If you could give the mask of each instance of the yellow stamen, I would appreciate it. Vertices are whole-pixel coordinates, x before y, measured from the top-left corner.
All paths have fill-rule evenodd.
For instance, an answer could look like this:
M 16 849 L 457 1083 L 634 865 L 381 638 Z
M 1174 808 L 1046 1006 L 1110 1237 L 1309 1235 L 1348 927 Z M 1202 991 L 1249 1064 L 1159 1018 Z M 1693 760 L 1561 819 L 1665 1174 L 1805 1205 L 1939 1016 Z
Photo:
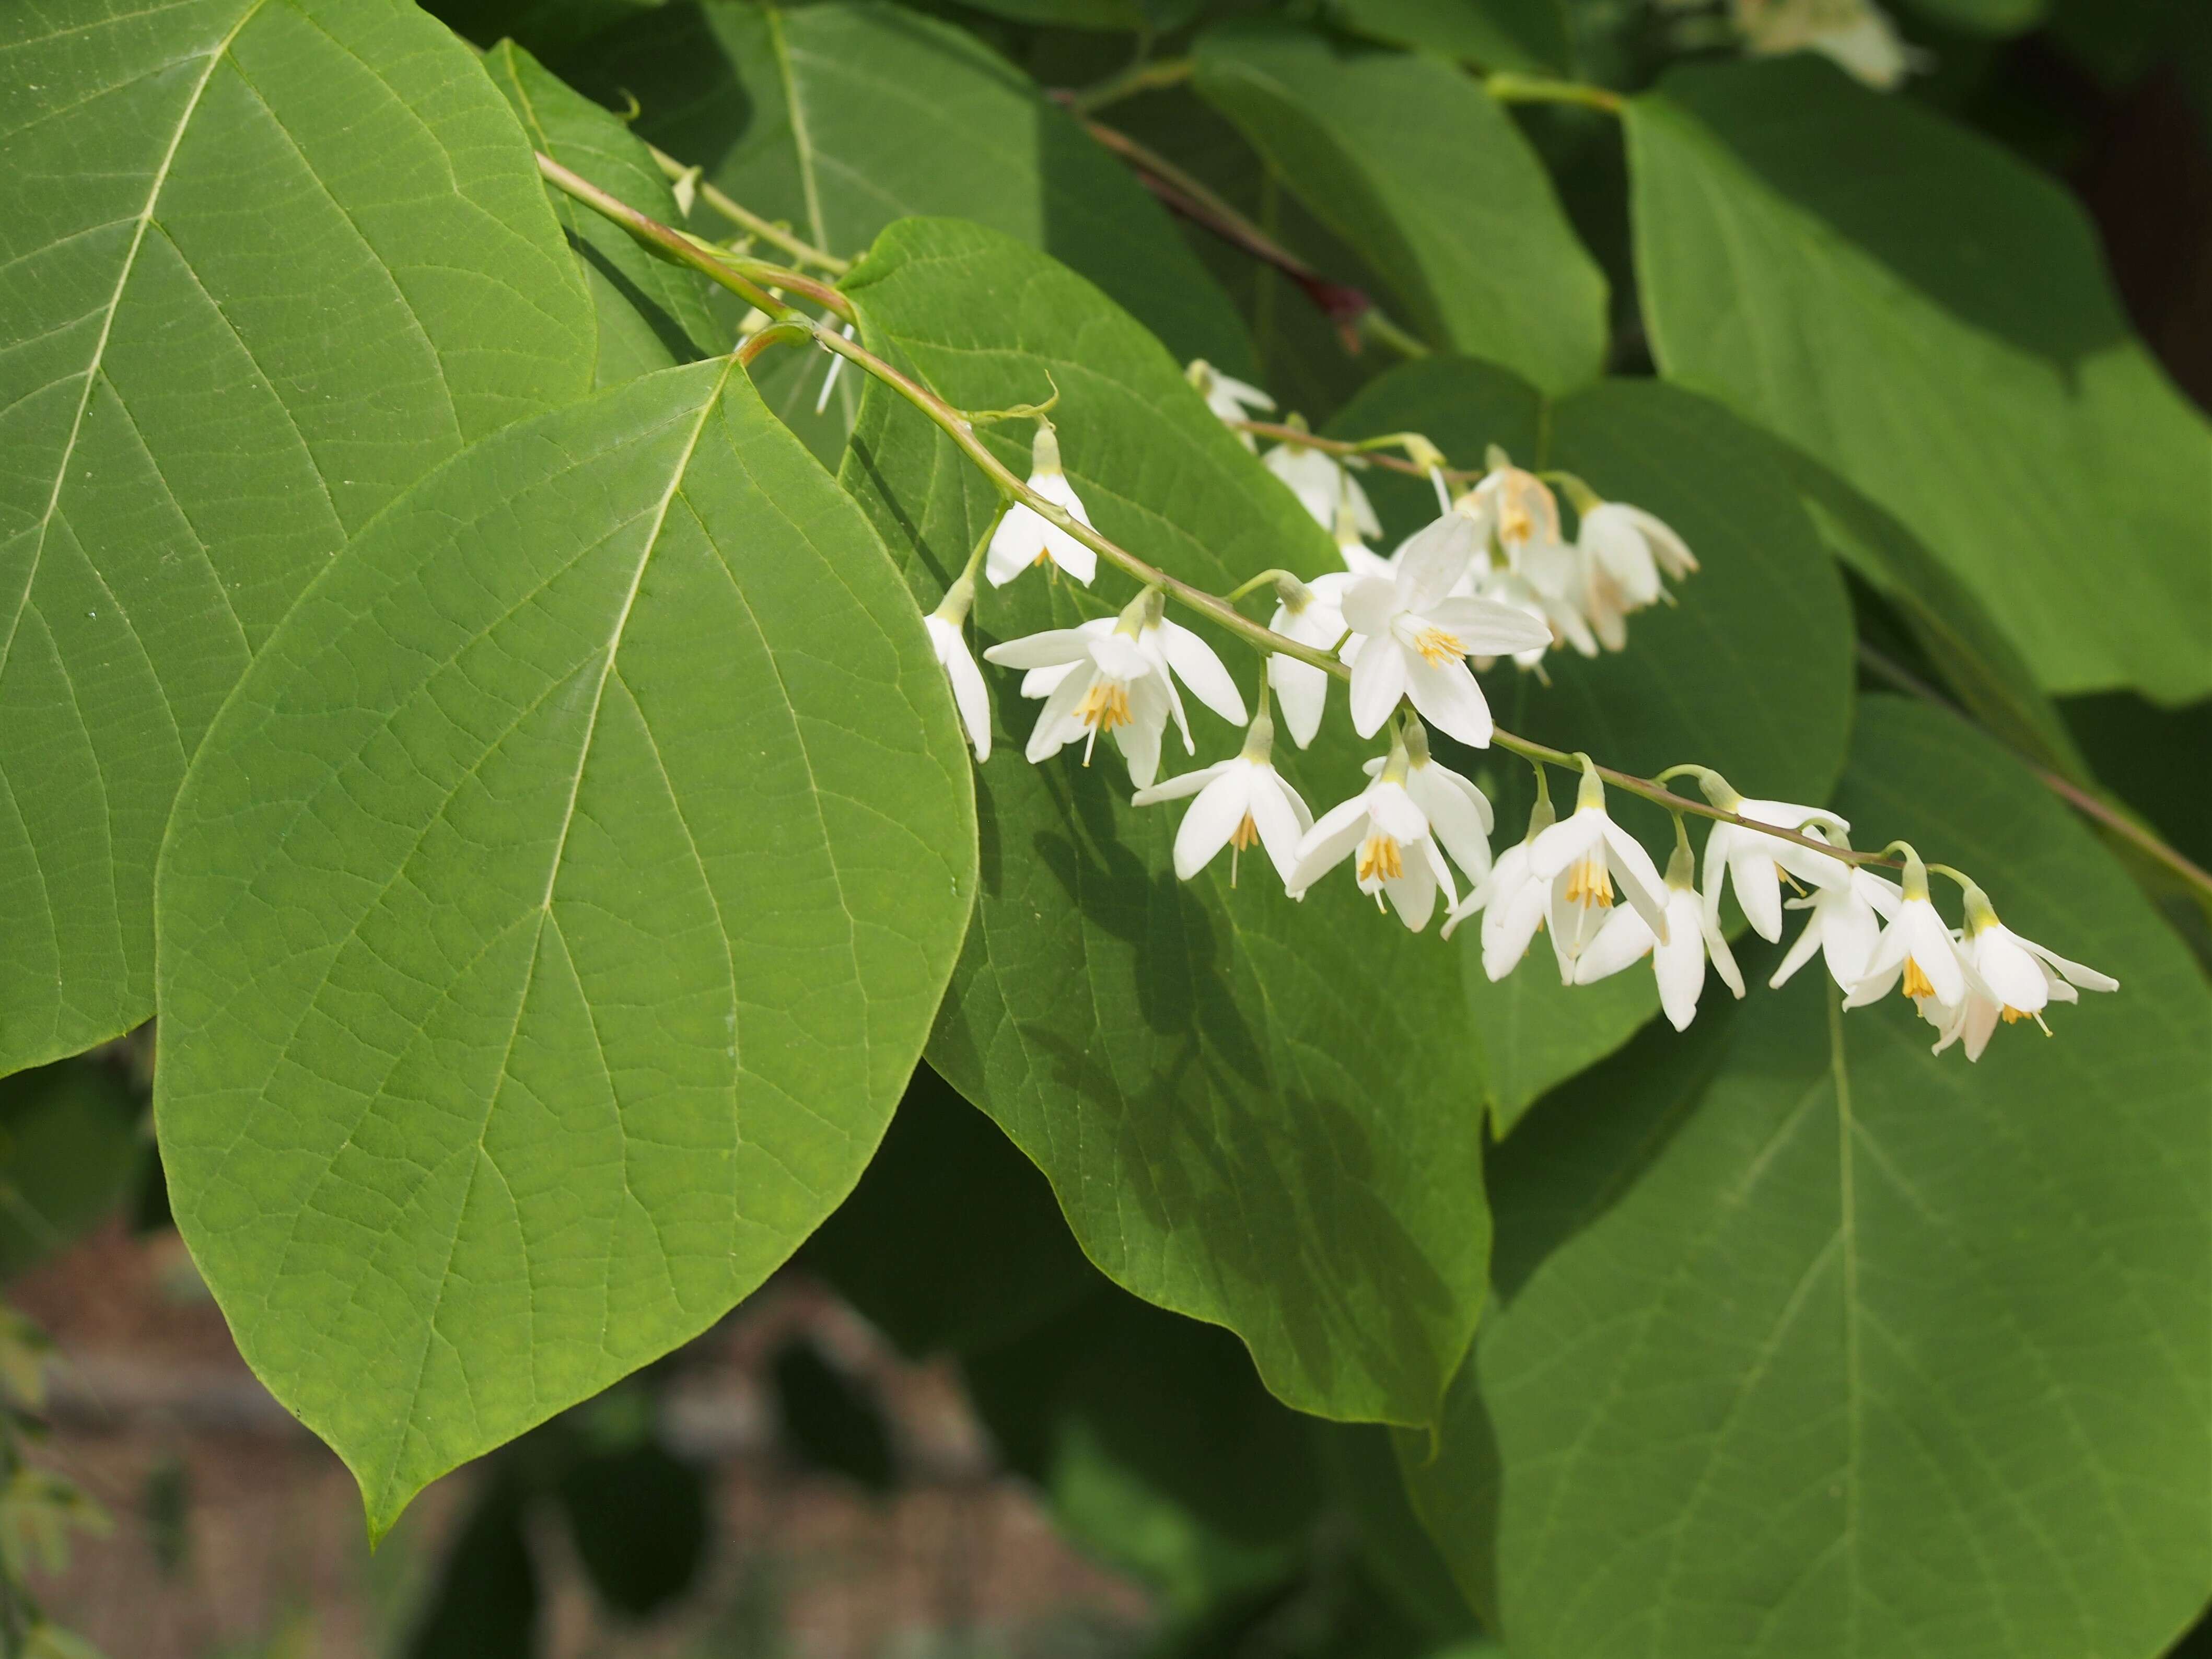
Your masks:
M 1126 685 L 1117 681 L 1101 679 L 1092 684 L 1079 706 L 1078 712 L 1084 723 L 1099 732 L 1110 732 L 1118 726 L 1129 724 L 1132 719 Z
M 2026 1011 L 2007 1005 L 2001 1008 L 2001 1016 L 2006 1024 L 2009 1024 L 2025 1018 L 2036 1018 L 2039 1025 L 2041 1022 L 2039 1016 L 2033 1015 Z
M 1566 897 L 1568 903 L 1610 908 L 1613 902 L 1613 890 L 1609 872 L 1601 856 L 1592 852 L 1570 867 Z
M 1448 663 L 1463 660 L 1467 653 L 1466 648 L 1457 636 L 1445 630 L 1432 627 L 1423 628 L 1415 636 L 1413 643 L 1419 654 L 1432 665 L 1443 665 Z
M 1914 958 L 1908 956 L 1905 961 L 1902 991 L 1904 995 L 1909 999 L 1929 998 L 1935 995 L 1935 989 Z
M 1240 852 L 1253 846 L 1258 839 L 1257 826 L 1249 811 L 1242 819 L 1231 836 L 1229 843 L 1232 848 Z
M 1517 499 L 1509 498 L 1502 507 L 1499 520 L 1499 533 L 1501 539 L 1508 543 L 1524 542 L 1532 537 L 1534 527 L 1532 517 Z
M 1784 867 L 1778 861 L 1775 865 L 1775 869 L 1781 880 L 1788 884 L 1796 895 L 1801 897 L 1804 896 L 1806 890 L 1788 869 Z
M 1403 866 L 1400 845 L 1394 838 L 1378 832 L 1370 836 L 1360 847 L 1356 868 L 1358 878 L 1363 884 L 1373 879 L 1395 879 L 1403 877 Z

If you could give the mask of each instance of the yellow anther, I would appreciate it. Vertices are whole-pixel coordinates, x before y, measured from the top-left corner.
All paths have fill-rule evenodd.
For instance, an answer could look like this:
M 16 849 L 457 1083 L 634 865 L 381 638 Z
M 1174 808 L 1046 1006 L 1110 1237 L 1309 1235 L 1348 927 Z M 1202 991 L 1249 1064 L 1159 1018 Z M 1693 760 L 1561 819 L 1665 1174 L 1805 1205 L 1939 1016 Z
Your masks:
M 1613 890 L 1609 872 L 1602 858 L 1593 852 L 1578 860 L 1570 869 L 1565 897 L 1569 903 L 1610 908 L 1613 901 Z
M 1363 884 L 1376 879 L 1397 879 L 1404 875 L 1401 846 L 1393 837 L 1378 833 L 1370 836 L 1359 848 L 1356 869 L 1358 881 Z
M 1935 989 L 1914 958 L 1908 956 L 1905 963 L 1902 991 L 1905 997 L 1916 1000 L 1935 996 Z
M 1240 852 L 1253 846 L 1259 838 L 1255 822 L 1248 811 L 1238 823 L 1230 837 L 1230 847 Z
M 1467 653 L 1466 647 L 1457 636 L 1443 629 L 1429 627 L 1421 629 L 1414 637 L 1413 645 L 1420 655 L 1433 666 L 1463 660 Z
M 1094 683 L 1079 704 L 1078 712 L 1084 723 L 1099 732 L 1110 732 L 1117 726 L 1131 723 L 1131 715 L 1127 689 L 1121 682 L 1102 679 Z

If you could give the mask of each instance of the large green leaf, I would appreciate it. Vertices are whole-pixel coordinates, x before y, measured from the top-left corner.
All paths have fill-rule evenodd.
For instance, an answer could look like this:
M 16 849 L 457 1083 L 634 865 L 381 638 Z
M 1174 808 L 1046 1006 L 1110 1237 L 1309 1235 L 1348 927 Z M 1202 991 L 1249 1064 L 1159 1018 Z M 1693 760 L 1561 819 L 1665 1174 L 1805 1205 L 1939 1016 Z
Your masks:
M 1670 379 L 1714 393 L 1811 453 L 1895 515 L 1974 590 L 2054 693 L 2133 685 L 2171 702 L 2212 693 L 2211 424 L 2181 399 L 2130 331 L 2106 280 L 2087 219 L 2058 185 L 1936 116 L 1858 87 L 1823 60 L 1797 59 L 1680 70 L 1628 106 L 1638 266 L 1654 352 Z
M 724 347 L 726 331 L 708 310 L 705 279 L 694 271 L 652 255 L 627 232 L 548 185 L 549 195 L 591 293 L 598 328 L 592 383 L 599 387 L 709 355 Z M 643 143 L 611 113 L 573 90 L 512 41 L 502 41 L 487 54 L 486 69 L 510 103 L 534 147 L 620 199 L 666 224 L 679 219 L 672 188 Z
M 1257 863 L 1235 890 L 1220 866 L 1185 884 L 1170 873 L 1174 808 L 1133 809 L 1117 757 L 1085 768 L 1073 750 L 1039 768 L 1021 758 L 1033 708 L 1013 696 L 1017 678 L 993 671 L 999 733 L 980 777 L 984 868 L 978 915 L 930 1048 L 931 1061 L 1043 1169 L 1088 1256 L 1139 1296 L 1236 1330 L 1279 1396 L 1322 1415 L 1425 1422 L 1465 1346 L 1483 1293 L 1486 1249 L 1479 1116 L 1466 1097 L 1480 1060 L 1435 937 L 1412 938 L 1338 878 L 1293 905 Z M 1103 532 L 1217 590 L 1268 567 L 1329 568 L 1334 550 L 1292 498 L 1205 409 L 1157 343 L 1087 283 L 1046 258 L 981 227 L 921 220 L 893 226 L 848 283 L 868 337 L 967 408 L 1005 407 L 1059 388 L 1058 422 L 1070 475 Z M 872 388 L 844 473 L 927 602 L 960 567 L 988 515 L 988 485 L 917 415 Z M 1001 638 L 1070 622 L 1131 598 L 1133 585 L 1108 571 L 1092 596 L 1032 576 L 980 602 L 979 629 Z M 1357 791 L 1358 757 L 1340 702 L 1311 756 L 1277 755 L 1318 807 Z M 1197 708 L 1208 761 L 1231 754 L 1240 735 Z M 1027 430 L 986 429 L 1008 461 L 1026 466 Z M 1249 688 L 1251 653 L 1237 646 L 1227 657 Z
M 1750 1655 L 2151 1659 L 2204 1602 L 2212 1505 L 2212 996 L 2192 963 L 2109 856 L 2014 760 L 1944 712 L 1880 697 L 1866 702 L 1838 805 L 1874 835 L 1899 834 L 1982 876 L 2009 925 L 2118 975 L 2121 991 L 2055 1009 L 2051 1040 L 2026 1025 L 2002 1030 L 1978 1065 L 1928 1053 L 1931 1034 L 1901 999 L 1844 1016 L 1817 967 L 1675 1045 L 1656 1031 L 1544 1106 L 1498 1158 L 1498 1301 L 1454 1391 L 1441 1454 L 1401 1438 L 1417 1502 L 1469 1591 L 1497 1611 L 1518 1658 Z
M 1195 45 L 1194 86 L 1239 127 L 1315 214 L 1382 272 L 1417 329 L 1438 347 L 1493 358 L 1552 392 L 1565 392 L 1598 375 L 1606 349 L 1606 279 L 1570 227 L 1540 161 L 1509 113 L 1466 76 L 1432 58 L 1339 45 L 1310 30 L 1267 23 L 1233 23 L 1208 30 Z
M 933 214 L 972 218 L 1045 249 L 1097 283 L 1182 356 L 1204 356 L 1240 374 L 1251 368 L 1250 346 L 1231 305 L 1144 189 L 1025 76 L 963 31 L 884 0 L 845 0 L 790 9 L 735 0 L 670 4 L 600 36 L 574 60 L 573 78 L 617 102 L 632 94 L 642 103 L 637 130 L 760 214 L 783 221 L 830 252 L 855 255 L 896 217 Z M 727 229 L 702 207 L 697 229 L 719 235 Z
M 160 878 L 162 1048 L 156 1116 L 179 1222 L 250 1364 L 355 1469 L 380 1531 L 420 1486 L 702 1330 L 778 1265 L 852 1187 L 908 1080 L 956 953 L 974 894 L 971 788 L 948 694 L 910 599 L 862 517 L 723 359 L 641 378 L 482 443 L 379 518 L 278 629 L 220 717 L 180 795 Z
M 149 1151 L 143 1132 L 143 1100 L 129 1087 L 119 1069 L 98 1059 L 79 1057 L 0 1079 L 0 1279 L 13 1276 L 89 1231 L 112 1212 Z
M 186 760 L 254 648 L 349 533 L 428 469 L 507 422 L 577 397 L 588 385 L 591 311 L 514 120 L 465 46 L 402 0 L 175 0 L 160 6 L 24 0 L 0 14 L 0 1073 L 87 1048 L 152 1013 L 151 887 L 155 848 Z
M 1824 803 L 1843 764 L 1851 712 L 1852 635 L 1844 590 L 1772 441 L 1709 401 L 1651 381 L 1611 380 L 1554 402 L 1501 369 L 1462 358 L 1407 364 L 1374 382 L 1329 425 L 1339 436 L 1419 430 L 1462 465 L 1479 465 L 1487 444 L 1501 443 L 1520 465 L 1571 470 L 1603 495 L 1651 509 L 1685 536 L 1703 567 L 1678 587 L 1679 605 L 1647 610 L 1630 620 L 1628 649 L 1591 660 L 1556 651 L 1546 661 L 1548 686 L 1507 665 L 1487 677 L 1492 706 L 1508 729 L 1644 775 L 1685 759 L 1715 766 L 1748 795 Z M 1547 1090 L 1620 1045 L 1658 1009 L 1655 981 L 1640 969 L 1595 987 L 1564 988 L 1540 946 L 1516 973 L 1493 985 L 1483 973 L 1474 929 L 1462 948 L 1468 1005 L 1484 1042 L 1488 1103 L 1502 1133 Z M 1368 484 L 1389 530 L 1407 533 L 1436 511 L 1428 484 L 1376 471 Z M 1514 763 L 1495 774 L 1501 842 L 1520 835 L 1531 797 L 1527 769 Z M 1663 815 L 1626 799 L 1616 811 L 1662 851 L 1672 835 Z M 1556 804 L 1565 811 L 1571 781 L 1559 780 Z

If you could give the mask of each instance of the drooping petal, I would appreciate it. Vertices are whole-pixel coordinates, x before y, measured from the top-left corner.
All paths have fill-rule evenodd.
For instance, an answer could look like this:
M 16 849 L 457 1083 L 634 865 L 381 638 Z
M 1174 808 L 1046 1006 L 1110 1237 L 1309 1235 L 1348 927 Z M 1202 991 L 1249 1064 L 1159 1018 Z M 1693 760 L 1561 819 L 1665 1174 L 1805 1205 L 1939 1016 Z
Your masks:
M 1480 881 L 1488 873 L 1491 864 L 1486 804 L 1471 783 L 1439 764 L 1433 763 L 1413 768 L 1407 779 L 1408 792 L 1428 818 L 1435 839 L 1472 880 Z
M 1867 974 L 1879 940 L 1880 930 L 1874 908 L 1860 902 L 1852 892 L 1818 906 L 1821 946 L 1827 971 L 1838 986 L 1849 989 Z
M 1227 763 L 1200 791 L 1178 827 L 1173 847 L 1173 864 L 1178 878 L 1189 880 L 1216 856 L 1227 843 L 1244 817 L 1251 792 L 1252 766 L 1240 759 Z
M 1153 677 L 1131 683 L 1128 689 L 1132 718 L 1128 723 L 1116 727 L 1112 734 L 1127 763 L 1132 782 L 1140 788 L 1152 785 L 1158 775 L 1162 735 L 1164 728 L 1164 683 Z
M 2120 988 L 2117 979 L 2079 963 L 2071 961 L 2033 941 L 2022 939 L 2019 942 L 2027 951 L 2056 969 L 2066 981 L 2081 988 L 2101 992 L 2115 992 Z
M 1237 758 L 1188 771 L 1138 790 L 1132 795 L 1132 805 L 1139 806 L 1146 806 L 1193 795 L 1203 790 L 1228 768 L 1241 763 Z
M 1054 754 L 1082 728 L 1074 712 L 1097 678 L 1096 671 L 1085 665 L 1066 677 L 1052 692 L 1041 708 L 1025 751 L 1025 758 L 1032 763 L 1039 763 Z
M 1268 678 L 1286 728 L 1299 749 L 1309 747 L 1318 730 L 1326 707 L 1329 673 L 1316 665 L 1279 654 L 1271 654 L 1267 660 Z
M 1867 1006 L 1888 994 L 1902 973 L 1910 936 L 1901 925 L 1894 922 L 1881 933 L 1866 964 L 1864 973 L 1850 987 L 1843 1006 L 1847 1009 Z
M 1311 816 L 1301 797 L 1270 768 L 1255 768 L 1248 806 L 1265 852 L 1287 887 L 1297 864 L 1297 854 L 1304 835 L 1312 827 Z
M 1438 665 L 1406 649 L 1395 640 L 1390 641 L 1403 667 L 1405 690 L 1419 714 L 1434 726 L 1473 748 L 1486 748 L 1492 740 L 1493 724 L 1488 704 L 1466 662 L 1454 659 Z
M 1096 574 L 1097 555 L 1091 549 L 1055 526 L 1040 520 L 1043 525 L 1046 550 L 1054 564 L 1073 580 L 1085 586 L 1090 585 Z
M 1936 1000 L 1946 1006 L 1956 1005 L 1965 996 L 1967 980 L 1952 936 L 1931 903 L 1924 900 L 1907 901 L 1901 908 L 1897 927 L 1905 930 L 1906 950 L 1931 987 Z
M 1656 942 L 1651 929 L 1632 908 L 1617 908 L 1608 915 L 1595 936 L 1575 959 L 1574 984 L 1589 985 L 1629 967 L 1653 949 Z
M 1378 636 L 1388 633 L 1400 610 L 1397 581 L 1379 577 L 1358 577 L 1344 585 L 1339 605 L 1347 627 L 1357 635 Z
M 2046 978 L 2039 963 L 2025 950 L 2017 937 L 2001 926 L 1991 926 L 1976 936 L 1970 946 L 1973 965 L 2001 1005 L 2030 1014 L 2041 1009 L 2049 1000 Z
M 1768 981 L 1770 988 L 1780 988 L 1820 949 L 1827 915 L 1820 907 L 1814 906 L 1804 926 Z M 1849 987 L 1849 981 L 1838 981 Z
M 1578 810 L 1540 832 L 1528 846 L 1528 867 L 1534 879 L 1548 883 L 1589 850 L 1602 836 L 1605 818 L 1602 811 Z
M 1668 908 L 1669 939 L 1655 949 L 1654 969 L 1664 1013 L 1678 1031 L 1686 1030 L 1694 1018 L 1705 975 L 1707 951 L 1697 896 L 1686 890 L 1670 890 Z
M 1607 844 L 1608 865 L 1625 896 L 1644 917 L 1661 943 L 1670 938 L 1666 912 L 1667 889 L 1654 862 L 1641 844 L 1607 817 L 1601 817 L 1601 832 Z
M 1249 718 L 1243 700 L 1230 672 L 1212 647 L 1198 634 L 1171 621 L 1164 620 L 1158 625 L 1159 647 L 1168 665 L 1203 704 L 1223 719 L 1241 725 Z
M 976 663 L 969 650 L 959 625 L 934 615 L 924 618 L 939 661 L 945 672 L 957 711 L 979 763 L 988 760 L 991 745 L 991 716 L 988 690 Z
M 1716 924 L 1706 921 L 1701 913 L 1702 907 L 1693 901 L 1688 908 L 1692 921 L 1688 925 L 1697 931 L 1714 969 L 1735 999 L 1741 1000 L 1747 992 L 1744 979 L 1727 940 Z M 1670 939 L 1684 924 L 1675 919 L 1677 909 L 1670 911 Z M 1670 905 L 1674 900 L 1670 890 Z
M 1361 840 L 1369 822 L 1364 794 L 1339 804 L 1316 821 L 1303 836 L 1296 851 L 1295 866 L 1285 885 L 1295 896 L 1310 887 L 1314 881 L 1348 857 Z
M 986 576 L 993 586 L 1003 586 L 1027 570 L 1046 548 L 1045 532 L 1051 527 L 1027 505 L 1017 503 L 1006 514 L 994 532 L 986 559 Z
M 1390 716 L 1405 691 L 1407 676 L 1407 653 L 1395 639 L 1386 634 L 1367 639 L 1352 668 L 1350 705 L 1355 730 L 1362 738 L 1371 737 Z
M 1644 509 L 1622 504 L 1620 509 L 1643 535 L 1666 574 L 1678 580 L 1699 568 L 1698 563 L 1681 537 L 1662 520 Z
M 1383 890 L 1407 927 L 1416 933 L 1423 930 L 1433 912 L 1439 884 L 1434 865 L 1413 848 L 1408 847 L 1402 875 L 1383 880 Z
M 1777 864 L 1769 847 L 1781 845 L 1754 832 L 1741 832 L 1729 848 L 1728 866 L 1740 906 L 1754 932 L 1771 942 L 1779 939 L 1782 922 L 1781 896 Z
M 1045 630 L 989 647 L 984 653 L 985 660 L 1001 666 L 1034 670 L 1092 660 L 1092 647 L 1096 636 L 1078 629 Z

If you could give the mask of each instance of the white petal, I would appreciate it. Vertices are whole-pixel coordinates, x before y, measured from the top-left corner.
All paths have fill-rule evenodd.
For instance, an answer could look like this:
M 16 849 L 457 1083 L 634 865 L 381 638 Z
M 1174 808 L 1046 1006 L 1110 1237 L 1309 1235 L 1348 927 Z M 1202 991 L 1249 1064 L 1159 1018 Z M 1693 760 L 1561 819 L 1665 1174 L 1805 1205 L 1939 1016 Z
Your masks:
M 1821 945 L 1824 923 L 1823 913 L 1816 907 L 1768 981 L 1770 988 L 1779 988 L 1802 968 L 1819 950 Z
M 1396 555 L 1395 592 L 1398 609 L 1423 613 L 1443 600 L 1473 563 L 1480 542 L 1477 527 L 1467 516 L 1456 513 L 1445 513 L 1407 540 Z
M 1366 640 L 1352 670 L 1350 703 L 1355 730 L 1362 738 L 1371 737 L 1392 714 L 1405 690 L 1407 675 L 1407 654 L 1399 642 L 1386 634 Z
M 988 759 L 991 745 L 991 715 L 988 688 L 957 626 L 935 616 L 927 618 L 939 660 L 945 671 L 957 710 L 979 763 Z
M 1728 866 L 1739 902 L 1748 922 L 1759 936 L 1771 942 L 1780 939 L 1782 919 L 1779 879 L 1771 847 L 1778 844 L 1755 832 L 1744 832 L 1729 848 Z
M 1360 577 L 1344 586 L 1339 603 L 1347 627 L 1358 635 L 1379 636 L 1388 633 L 1400 611 L 1397 582 L 1376 577 Z
M 1529 845 L 1529 870 L 1534 878 L 1546 883 L 1553 880 L 1602 838 L 1605 819 L 1601 811 L 1577 810 L 1543 831 Z
M 1133 805 L 1145 806 L 1197 794 L 1230 768 L 1242 763 L 1238 759 L 1231 759 L 1185 772 L 1136 791 L 1131 799 Z
M 1316 665 L 1278 654 L 1271 654 L 1267 660 L 1268 677 L 1286 728 L 1299 749 L 1309 747 L 1317 732 L 1326 708 L 1329 673 Z
M 1057 752 L 1078 732 L 1083 729 L 1073 715 L 1076 708 L 1096 679 L 1095 672 L 1084 668 L 1069 675 L 1048 696 L 1041 709 L 1026 749 L 1025 757 L 1031 763 L 1038 763 Z
M 1249 796 L 1252 768 L 1240 761 L 1231 762 L 1200 793 L 1177 829 L 1173 848 L 1174 866 L 1178 878 L 1188 881 L 1218 854 L 1244 818 Z
M 1575 959 L 1574 983 L 1585 986 L 1630 967 L 1653 949 L 1655 942 L 1651 929 L 1633 909 L 1618 908 L 1609 914 L 1597 933 Z
M 1054 629 L 1027 635 L 990 647 L 984 653 L 985 659 L 995 665 L 1016 668 L 1034 669 L 1091 661 L 1094 637 L 1078 629 Z
M 1406 926 L 1416 933 L 1425 927 L 1434 909 L 1439 884 L 1430 862 L 1416 855 L 1406 860 L 1403 875 L 1384 880 L 1383 890 Z
M 1908 946 L 1908 935 L 1901 927 L 1893 924 L 1883 932 L 1866 964 L 1865 972 L 1849 987 L 1844 1006 L 1846 1009 L 1867 1006 L 1888 994 L 1901 974 Z
M 1654 970 L 1665 1015 L 1678 1031 L 1686 1030 L 1694 1018 L 1705 978 L 1707 956 L 1695 899 L 1692 896 L 1687 906 L 1677 905 L 1669 918 L 1670 933 L 1668 943 L 1656 946 L 1654 957 Z
M 1164 706 L 1156 681 L 1149 678 L 1132 683 L 1129 688 L 1132 714 L 1131 722 L 1115 728 L 1113 736 L 1125 758 L 1133 783 L 1141 788 L 1152 785 L 1158 775 L 1161 742 L 1164 722 Z
M 1295 868 L 1285 886 L 1294 893 L 1302 892 L 1322 874 L 1350 855 L 1366 830 L 1368 818 L 1364 797 L 1355 797 L 1329 810 L 1307 830 L 1297 848 Z
M 1698 913 L 1700 907 L 1693 902 L 1689 908 L 1692 920 L 1687 925 L 1698 932 L 1714 969 L 1735 999 L 1741 1000 L 1746 996 L 1747 988 L 1741 970 L 1725 937 L 1716 925 L 1705 921 Z M 1679 925 L 1670 920 L 1670 938 Z
M 1879 940 L 1879 927 L 1873 909 L 1848 895 L 1817 907 L 1821 946 L 1828 972 L 1838 985 L 1848 989 L 1867 974 Z
M 1700 568 L 1681 537 L 1656 516 L 1644 509 L 1623 504 L 1620 508 L 1644 536 L 1667 574 L 1679 580 Z
M 1302 799 L 1270 768 L 1255 769 L 1248 807 L 1266 853 L 1286 886 L 1297 865 L 1297 854 L 1304 835 L 1311 826 L 1311 817 Z
M 1550 645 L 1551 631 L 1545 623 L 1522 608 L 1480 597 L 1449 597 L 1425 608 L 1423 617 L 1455 635 L 1471 655 L 1501 656 Z
M 2002 1005 L 2027 1014 L 2039 1011 L 2050 999 L 2044 969 L 2008 928 L 1991 927 L 1978 935 L 1969 946 L 1974 967 Z
M 1625 897 L 1638 909 L 1662 944 L 1669 936 L 1666 915 L 1666 887 L 1651 858 L 1639 842 L 1608 818 L 1601 818 L 1601 830 L 1607 845 L 1607 861 Z
M 1212 647 L 1194 632 L 1169 620 L 1158 623 L 1159 645 L 1168 664 L 1203 704 L 1220 717 L 1233 723 L 1243 725 L 1249 718 L 1245 704 L 1231 676 Z
M 1007 511 L 994 532 L 987 554 L 986 574 L 992 586 L 1003 586 L 1030 567 L 1045 547 L 1045 532 L 1051 527 L 1028 506 L 1018 502 Z
M 1493 724 L 1488 705 L 1468 666 L 1462 660 L 1435 665 L 1399 646 L 1397 653 L 1403 666 L 1407 693 L 1417 711 L 1432 726 L 1473 748 L 1487 748 L 1492 739 Z
M 1957 1005 L 1966 994 L 1966 979 L 1954 941 L 1931 902 L 1923 900 L 1905 902 L 1896 926 L 1904 929 L 1907 951 L 1925 976 L 1937 1000 L 1947 1006 Z
M 2081 988 L 2101 992 L 2115 992 L 2120 988 L 2117 979 L 2079 963 L 2069 960 L 2032 941 L 2021 939 L 2022 946 L 2057 970 L 2069 982 Z
M 1472 880 L 1479 881 L 1488 872 L 1491 863 L 1485 811 L 1480 807 L 1481 797 L 1467 781 L 1438 764 L 1433 763 L 1413 769 L 1408 777 L 1407 790 L 1429 820 L 1434 838 Z

